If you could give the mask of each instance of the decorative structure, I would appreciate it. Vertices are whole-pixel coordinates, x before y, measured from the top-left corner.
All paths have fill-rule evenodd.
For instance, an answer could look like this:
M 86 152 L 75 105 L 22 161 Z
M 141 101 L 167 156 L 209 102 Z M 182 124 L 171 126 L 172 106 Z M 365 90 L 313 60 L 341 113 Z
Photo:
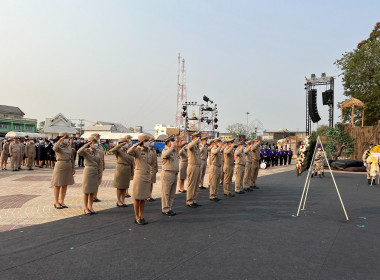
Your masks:
M 183 128 L 184 126 L 184 118 L 182 114 L 183 105 L 187 100 L 186 82 L 185 71 L 185 60 L 183 57 L 181 62 L 181 56 L 179 52 L 178 59 L 178 66 L 177 87 L 177 106 L 175 123 L 177 128 Z
M 355 106 L 358 107 L 362 108 L 362 128 L 364 124 L 364 112 L 365 104 L 361 101 L 359 99 L 353 98 L 351 98 L 341 103 L 341 123 L 343 123 L 343 109 L 347 108 L 351 108 L 351 126 L 354 127 L 354 112 Z

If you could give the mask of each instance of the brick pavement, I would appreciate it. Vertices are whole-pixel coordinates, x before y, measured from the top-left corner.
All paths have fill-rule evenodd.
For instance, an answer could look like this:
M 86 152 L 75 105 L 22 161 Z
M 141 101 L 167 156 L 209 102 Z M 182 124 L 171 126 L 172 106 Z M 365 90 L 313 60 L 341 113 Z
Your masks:
M 7 231 L 37 224 L 45 223 L 74 216 L 79 216 L 83 214 L 81 183 L 83 172 L 83 168 L 77 169 L 74 177 L 75 181 L 74 185 L 68 187 L 65 203 L 70 207 L 68 209 L 58 210 L 53 207 L 53 193 L 50 184 L 52 173 L 52 169 L 46 168 L 37 168 L 33 171 L 26 170 L 24 166 L 22 171 L 14 172 L 9 170 L 5 171 L 0 171 L 0 231 Z M 94 204 L 94 209 L 98 211 L 116 207 L 115 190 L 112 185 L 114 173 L 114 169 L 116 164 L 115 157 L 111 155 L 106 155 L 106 169 L 103 175 L 103 180 L 99 190 L 98 196 L 102 201 Z M 295 165 L 270 168 L 265 170 L 260 169 L 259 177 L 281 172 L 290 171 Z M 158 198 L 161 196 L 161 185 L 159 173 L 158 173 L 157 182 L 154 186 L 153 197 Z M 122 211 L 133 211 L 132 207 L 119 209 Z M 125 203 L 130 204 L 133 202 L 131 198 L 127 198 Z M 161 168 L 161 161 L 159 157 L 159 172 Z M 205 182 L 209 181 L 206 173 Z

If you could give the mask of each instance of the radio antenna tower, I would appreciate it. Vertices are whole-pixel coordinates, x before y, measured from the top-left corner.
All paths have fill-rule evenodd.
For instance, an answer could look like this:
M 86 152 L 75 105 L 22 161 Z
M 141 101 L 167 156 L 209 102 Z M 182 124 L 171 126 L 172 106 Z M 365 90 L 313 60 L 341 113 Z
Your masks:
M 180 128 L 180 129 L 184 127 L 184 118 L 182 115 L 183 104 L 187 101 L 187 92 L 186 88 L 185 71 L 185 60 L 182 56 L 182 60 L 181 61 L 181 56 L 179 52 L 178 59 L 178 70 L 177 91 L 177 101 L 176 122 L 176 127 Z

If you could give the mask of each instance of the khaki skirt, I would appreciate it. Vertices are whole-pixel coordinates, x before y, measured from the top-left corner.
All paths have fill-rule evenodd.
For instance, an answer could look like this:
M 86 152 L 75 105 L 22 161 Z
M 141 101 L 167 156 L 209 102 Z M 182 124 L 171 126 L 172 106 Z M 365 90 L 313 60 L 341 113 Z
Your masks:
M 97 168 L 89 167 L 85 167 L 84 170 L 83 174 L 82 189 L 84 194 L 87 194 L 96 193 L 98 190 L 99 176 L 98 170 Z
M 128 189 L 130 185 L 131 175 L 131 166 L 129 165 L 121 164 L 117 164 L 115 171 L 114 178 L 113 187 L 117 188 L 118 189 Z
M 151 183 L 156 183 L 156 173 L 154 170 L 152 174 L 151 172 Z
M 132 191 L 132 198 L 138 200 L 144 200 L 150 197 L 151 179 L 151 175 L 149 171 L 135 170 L 133 186 Z
M 6 151 L 2 151 L 1 154 L 1 160 L 3 161 L 7 161 L 8 157 L 8 154 L 4 152 Z
M 179 171 L 179 179 L 184 180 L 187 178 L 187 172 L 188 162 L 180 162 Z
M 73 185 L 74 183 L 74 178 L 72 172 L 72 162 L 70 161 L 57 161 L 54 168 L 53 175 L 51 182 L 51 186 L 62 186 Z

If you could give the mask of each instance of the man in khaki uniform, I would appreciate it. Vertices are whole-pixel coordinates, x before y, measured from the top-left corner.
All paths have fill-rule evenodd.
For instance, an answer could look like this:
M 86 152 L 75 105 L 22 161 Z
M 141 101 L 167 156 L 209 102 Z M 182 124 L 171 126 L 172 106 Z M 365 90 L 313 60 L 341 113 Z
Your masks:
M 212 201 L 218 202 L 220 199 L 217 197 L 219 189 L 221 173 L 221 166 L 222 162 L 221 160 L 222 156 L 221 152 L 222 146 L 221 140 L 219 139 L 215 139 L 209 144 L 211 144 L 211 148 L 209 160 L 210 164 L 209 172 L 210 190 L 210 194 L 209 199 Z
M 186 200 L 186 205 L 192 208 L 196 208 L 201 205 L 197 204 L 196 201 L 198 194 L 199 189 L 200 173 L 201 162 L 199 145 L 201 140 L 200 141 L 201 132 L 197 132 L 192 134 L 192 141 L 188 145 L 188 165 L 187 170 L 188 186 Z
M 157 153 L 155 149 L 153 148 L 154 146 L 154 139 L 151 139 L 149 142 L 149 155 L 151 158 L 150 172 L 151 176 L 151 194 L 147 201 L 152 202 L 156 200 L 152 197 L 153 185 L 155 182 L 156 184 L 156 175 L 158 172 L 158 168 Z
M 25 153 L 26 157 L 27 165 L 28 170 L 33 170 L 33 163 L 36 156 L 36 151 L 34 141 L 31 139 L 29 139 L 25 147 Z
M 233 197 L 236 195 L 232 194 L 232 182 L 234 167 L 234 155 L 233 151 L 234 145 L 234 139 L 232 138 L 228 138 L 227 140 L 226 138 L 227 146 L 224 150 L 223 152 L 224 158 L 224 165 L 223 169 L 224 175 L 224 195 L 226 196 Z
M 19 165 L 19 169 L 21 169 L 21 166 L 24 165 L 24 161 L 25 149 L 25 145 L 23 141 L 18 142 L 20 143 L 20 147 L 21 151 Z
M 258 189 L 260 188 L 256 186 L 256 182 L 258 175 L 259 170 L 260 152 L 260 141 L 256 139 L 255 138 L 251 147 L 252 157 L 252 170 L 250 180 L 251 189 Z
M 220 151 L 221 153 L 221 170 L 220 185 L 224 186 L 224 150 L 227 146 L 227 145 L 223 140 L 222 142 L 222 146 Z
M 250 179 L 252 171 L 252 154 L 251 149 L 252 141 L 247 141 L 246 143 L 246 147 L 244 150 L 245 158 L 246 162 L 244 174 L 243 183 L 244 191 L 249 192 L 251 192 L 252 191 L 250 187 Z
M 164 139 L 166 145 L 162 152 L 162 162 L 161 183 L 162 187 L 161 188 L 162 214 L 168 216 L 173 216 L 177 214 L 172 210 L 173 201 L 175 197 L 179 167 L 179 156 L 177 152 L 177 145 L 179 144 L 172 135 Z
M 201 160 L 200 177 L 200 183 L 199 188 L 202 189 L 206 189 L 206 187 L 204 187 L 204 179 L 206 172 L 207 164 L 208 150 L 207 145 L 207 141 L 208 137 L 203 137 L 201 138 L 200 153 Z
M 97 146 L 96 152 L 98 153 L 100 160 L 100 171 L 98 183 L 98 187 L 99 187 L 102 181 L 103 171 L 104 173 L 105 167 L 105 162 L 104 158 L 105 154 L 103 146 L 100 141 L 100 134 L 96 133 L 90 135 L 93 137 L 95 137 L 98 143 L 98 148 Z M 96 202 L 100 202 L 102 201 L 97 197 L 98 191 L 94 193 L 94 196 L 93 201 Z
M 324 177 L 323 160 L 325 157 L 321 147 L 319 147 L 315 155 L 314 162 L 314 167 L 313 169 L 315 173 L 314 172 L 314 176 L 317 176 L 318 173 L 319 178 L 322 178 L 321 173 L 322 173 Z
M 369 155 L 370 150 L 373 148 L 373 144 L 370 144 L 368 149 L 364 151 L 362 158 L 364 166 L 366 167 L 367 175 L 368 184 L 371 184 L 370 167 L 371 167 L 370 164 L 367 164 L 367 159 Z
M 12 143 L 10 144 L 9 149 L 9 153 L 11 157 L 11 167 L 13 171 L 17 171 L 20 169 L 19 164 L 20 164 L 21 148 L 18 137 L 15 137 Z
M 188 145 L 187 141 L 183 141 L 180 147 L 179 154 L 180 159 L 179 174 L 179 179 L 178 183 L 179 187 L 179 192 L 184 193 L 188 192 L 184 189 L 185 181 L 187 177 L 188 157 Z
M 238 145 L 237 149 L 235 151 L 235 173 L 236 177 L 235 182 L 235 193 L 240 194 L 244 194 L 243 187 L 243 182 L 245 166 L 246 163 L 244 149 L 244 143 L 242 140 Z
M 213 147 L 212 142 L 215 140 L 211 140 L 207 148 L 209 161 L 208 162 L 209 168 L 209 172 L 210 174 L 211 162 L 211 151 Z M 212 186 L 211 185 L 211 180 L 210 175 L 209 173 L 208 180 L 208 187 Z

